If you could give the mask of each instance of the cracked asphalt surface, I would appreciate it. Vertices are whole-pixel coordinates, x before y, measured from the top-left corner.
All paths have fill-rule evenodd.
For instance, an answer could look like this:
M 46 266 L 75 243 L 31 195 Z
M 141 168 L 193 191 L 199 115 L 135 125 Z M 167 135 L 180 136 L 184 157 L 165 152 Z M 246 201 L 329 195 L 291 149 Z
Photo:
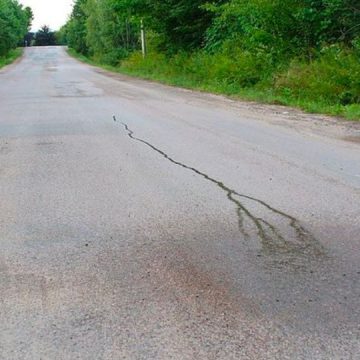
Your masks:
M 69 57 L 62 47 L 29 48 L 20 62 L 0 71 L 0 359 L 331 359 L 358 359 L 360 353 L 360 124 L 306 114 L 279 106 L 268 106 L 231 100 L 222 97 L 169 87 L 110 73 L 81 63 Z

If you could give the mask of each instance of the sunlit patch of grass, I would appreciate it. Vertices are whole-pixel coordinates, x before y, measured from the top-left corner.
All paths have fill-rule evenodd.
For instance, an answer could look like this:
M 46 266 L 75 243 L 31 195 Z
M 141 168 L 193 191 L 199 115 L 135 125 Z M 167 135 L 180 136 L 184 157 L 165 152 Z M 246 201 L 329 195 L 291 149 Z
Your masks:
M 12 63 L 16 60 L 22 55 L 23 51 L 20 47 L 19 49 L 10 50 L 8 54 L 6 56 L 0 57 L 0 69 L 3 67 Z

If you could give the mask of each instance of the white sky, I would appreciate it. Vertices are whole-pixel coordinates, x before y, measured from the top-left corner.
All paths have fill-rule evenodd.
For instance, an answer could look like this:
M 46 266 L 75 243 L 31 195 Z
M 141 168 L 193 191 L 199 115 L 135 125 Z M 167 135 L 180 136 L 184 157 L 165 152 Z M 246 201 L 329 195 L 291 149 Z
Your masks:
M 19 3 L 32 8 L 34 14 L 34 18 L 32 28 L 33 32 L 37 30 L 43 25 L 48 25 L 53 30 L 57 30 L 66 23 L 68 16 L 71 12 L 72 8 L 73 0 L 19 0 Z

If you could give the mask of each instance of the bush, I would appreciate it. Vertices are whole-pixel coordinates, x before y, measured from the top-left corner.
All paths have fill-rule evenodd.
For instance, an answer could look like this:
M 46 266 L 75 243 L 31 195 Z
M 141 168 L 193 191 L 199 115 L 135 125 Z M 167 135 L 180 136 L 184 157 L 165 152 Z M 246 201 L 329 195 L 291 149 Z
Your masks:
M 278 76 L 275 82 L 275 89 L 280 94 L 287 95 L 291 94 L 292 97 L 324 102 L 333 105 L 337 104 L 341 105 L 360 104 L 360 63 L 359 58 L 354 50 L 344 49 L 337 45 L 324 48 L 317 59 L 308 63 L 297 60 L 293 61 L 289 67 L 288 71 Z
M 130 58 L 122 63 L 122 68 L 128 70 L 132 69 L 146 75 L 156 75 L 167 77 L 172 77 L 183 83 L 202 84 L 203 87 L 220 88 L 228 92 L 234 92 L 236 89 L 253 86 L 268 76 L 268 71 L 266 61 L 263 56 L 255 55 L 246 51 L 238 50 L 235 54 L 234 51 L 231 57 L 225 52 L 214 54 L 209 54 L 203 51 L 196 52 L 190 55 L 184 52 L 181 52 L 171 57 L 154 52 L 148 55 L 144 61 L 140 53 L 133 54 Z

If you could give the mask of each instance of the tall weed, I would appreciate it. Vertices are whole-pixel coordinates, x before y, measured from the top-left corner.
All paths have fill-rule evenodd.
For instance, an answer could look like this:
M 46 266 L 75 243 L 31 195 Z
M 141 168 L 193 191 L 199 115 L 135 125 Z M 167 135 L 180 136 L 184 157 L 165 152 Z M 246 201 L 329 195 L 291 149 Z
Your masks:
M 278 94 L 291 96 L 296 99 L 303 99 L 328 103 L 330 105 L 341 105 L 360 104 L 360 57 L 353 51 L 334 45 L 322 50 L 318 58 L 310 62 L 302 62 L 298 60 L 294 60 L 287 71 L 277 76 L 274 85 Z

